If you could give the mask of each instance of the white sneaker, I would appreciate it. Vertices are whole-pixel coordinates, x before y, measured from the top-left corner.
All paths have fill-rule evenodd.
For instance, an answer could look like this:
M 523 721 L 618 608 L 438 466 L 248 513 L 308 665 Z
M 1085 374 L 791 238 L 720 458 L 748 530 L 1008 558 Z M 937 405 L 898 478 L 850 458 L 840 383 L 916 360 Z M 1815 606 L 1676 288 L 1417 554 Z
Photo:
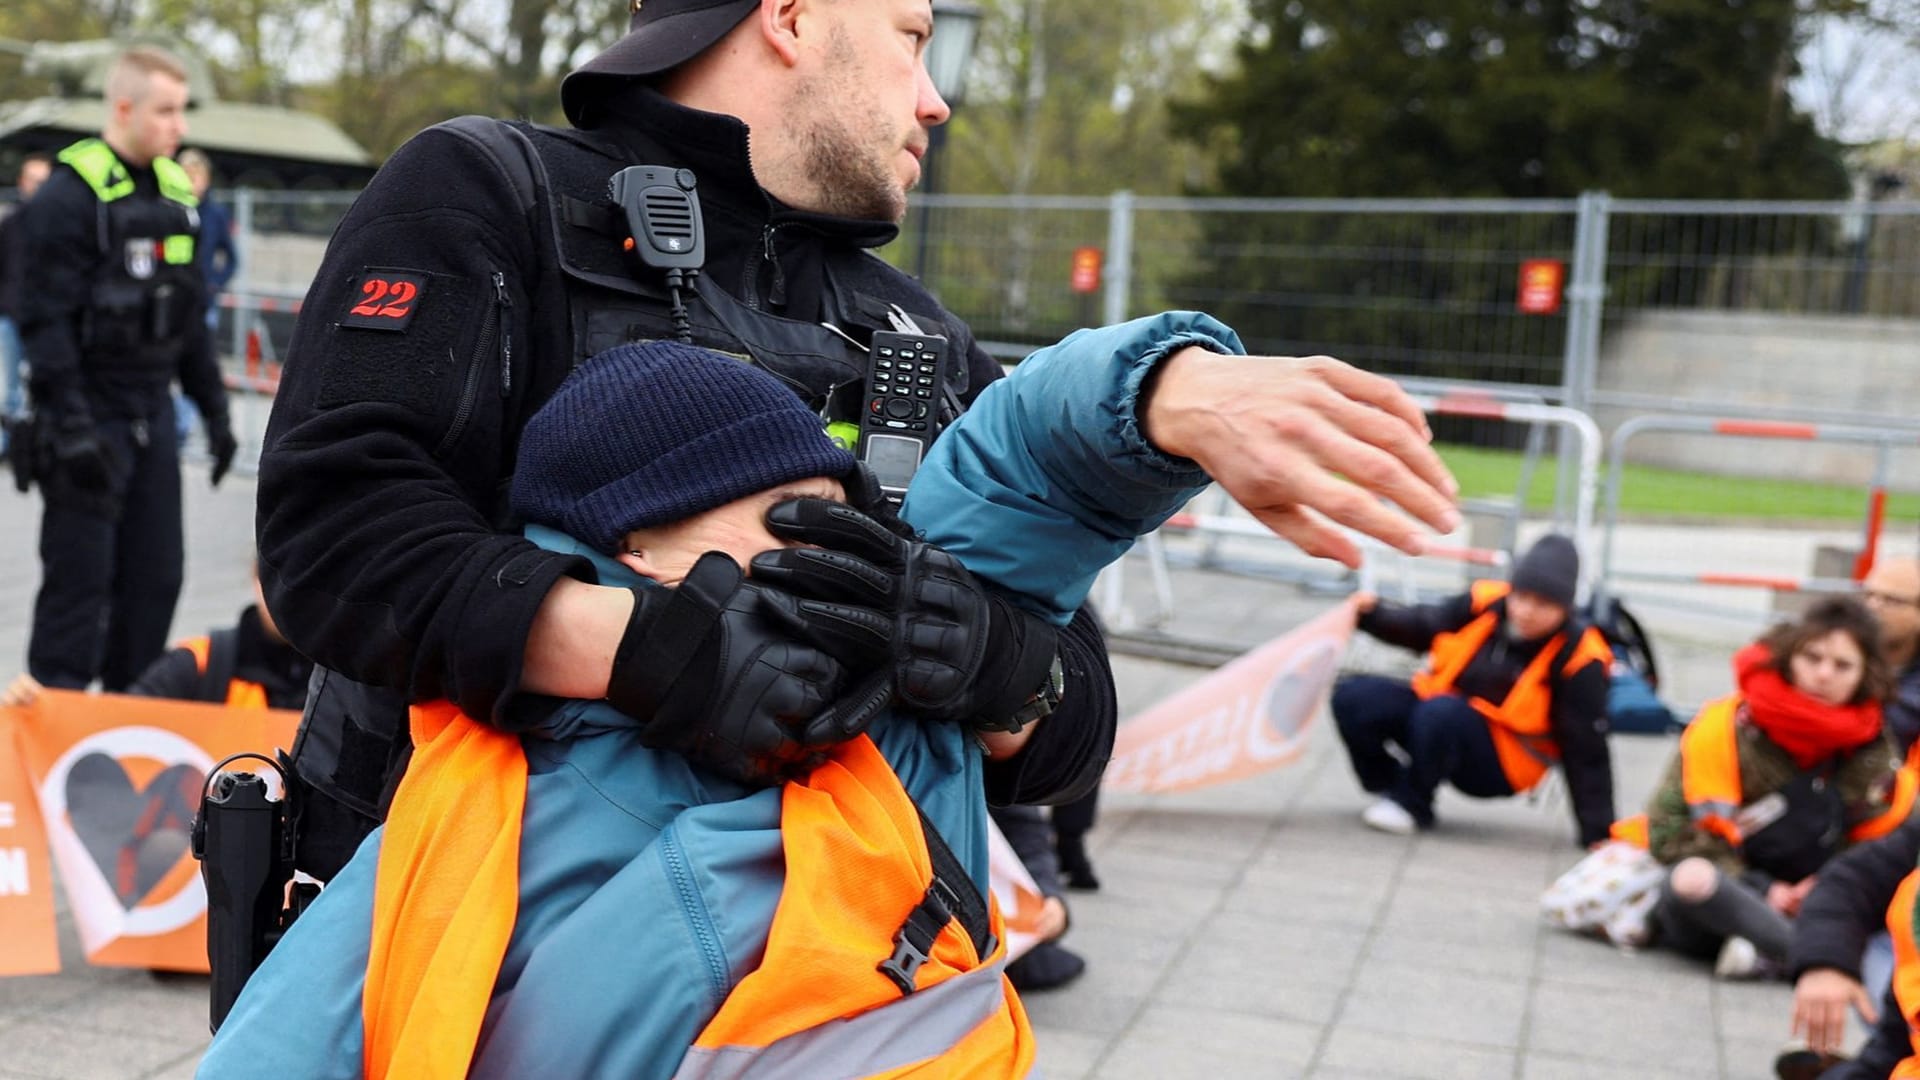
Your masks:
M 1752 941 L 1735 935 L 1726 939 L 1717 956 L 1714 968 L 1714 977 L 1725 980 L 1740 980 L 1754 978 L 1760 966 L 1760 956 Z
M 1417 822 L 1411 813 L 1391 798 L 1381 798 L 1364 810 L 1361 816 L 1362 822 L 1370 828 L 1393 835 L 1408 836 L 1417 832 Z

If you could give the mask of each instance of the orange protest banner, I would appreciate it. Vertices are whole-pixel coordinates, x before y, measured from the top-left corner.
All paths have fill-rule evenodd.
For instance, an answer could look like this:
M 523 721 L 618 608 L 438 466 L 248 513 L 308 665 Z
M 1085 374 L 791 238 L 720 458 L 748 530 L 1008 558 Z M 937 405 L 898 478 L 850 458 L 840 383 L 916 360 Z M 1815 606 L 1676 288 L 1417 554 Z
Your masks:
M 0 952 L 0 976 L 56 973 L 60 970 L 52 883 L 45 834 L 31 781 L 22 764 L 18 736 L 21 709 L 0 708 L 0 941 L 7 944 Z
M 290 745 L 300 714 L 291 711 L 232 709 L 219 705 L 47 690 L 29 707 L 10 710 L 23 764 L 35 792 L 45 834 L 89 963 L 206 973 L 206 899 L 197 864 L 189 852 L 189 826 L 200 802 L 208 771 L 223 757 L 245 750 L 265 752 Z
M 1310 725 L 1329 692 L 1357 618 L 1350 600 L 1248 653 L 1121 725 L 1103 782 L 1105 790 L 1129 793 L 1161 793 L 1187 790 L 1237 780 L 1292 763 L 1303 752 Z

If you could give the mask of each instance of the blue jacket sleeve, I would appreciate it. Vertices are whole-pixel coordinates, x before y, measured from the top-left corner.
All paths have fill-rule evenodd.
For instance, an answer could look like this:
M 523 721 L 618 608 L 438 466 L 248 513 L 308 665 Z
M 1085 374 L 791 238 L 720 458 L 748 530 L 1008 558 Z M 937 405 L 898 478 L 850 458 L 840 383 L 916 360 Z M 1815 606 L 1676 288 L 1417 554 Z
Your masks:
M 1186 345 L 1234 355 L 1244 351 L 1235 332 L 1203 313 L 1174 312 L 1077 333 L 1025 359 L 1008 378 L 996 381 L 934 446 L 908 493 L 902 515 L 969 568 L 1061 626 L 1084 601 L 1099 570 L 1126 553 L 1137 537 L 1156 529 L 1210 481 L 1194 462 L 1165 454 L 1146 441 L 1135 408 L 1143 383 L 1156 364 Z

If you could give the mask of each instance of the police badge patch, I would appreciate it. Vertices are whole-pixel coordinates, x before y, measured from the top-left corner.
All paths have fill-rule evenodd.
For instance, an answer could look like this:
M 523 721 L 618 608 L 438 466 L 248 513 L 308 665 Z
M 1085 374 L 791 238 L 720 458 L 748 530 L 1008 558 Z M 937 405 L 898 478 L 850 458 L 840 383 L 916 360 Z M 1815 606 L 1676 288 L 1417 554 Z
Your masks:
M 135 279 L 144 280 L 151 278 L 155 267 L 155 245 L 153 240 L 146 238 L 127 240 L 125 247 L 125 260 L 127 273 Z

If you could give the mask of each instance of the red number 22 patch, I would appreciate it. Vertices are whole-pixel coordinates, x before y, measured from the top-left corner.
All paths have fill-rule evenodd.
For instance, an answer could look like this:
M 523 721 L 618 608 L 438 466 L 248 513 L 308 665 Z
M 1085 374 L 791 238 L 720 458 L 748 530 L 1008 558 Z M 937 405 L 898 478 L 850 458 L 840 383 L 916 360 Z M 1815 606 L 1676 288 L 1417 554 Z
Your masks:
M 404 331 L 422 301 L 427 281 L 426 275 L 416 272 L 369 269 L 359 281 L 357 293 L 352 297 L 350 307 L 339 325 L 379 330 Z

